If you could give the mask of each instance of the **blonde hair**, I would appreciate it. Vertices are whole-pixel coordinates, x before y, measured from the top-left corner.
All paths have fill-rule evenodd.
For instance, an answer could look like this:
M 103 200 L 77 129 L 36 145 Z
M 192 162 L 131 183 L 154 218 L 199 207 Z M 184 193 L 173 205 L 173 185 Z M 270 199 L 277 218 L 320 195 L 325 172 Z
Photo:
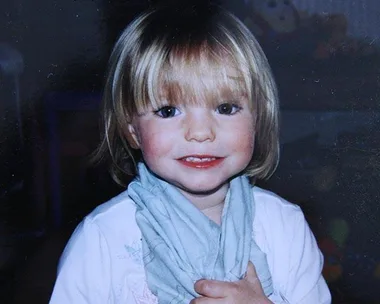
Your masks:
M 278 120 L 278 106 L 277 89 L 266 58 L 260 46 L 250 31 L 232 14 L 217 6 L 209 4 L 201 4 L 182 8 L 178 6 L 163 6 L 149 10 L 130 23 L 119 38 L 110 57 L 108 74 L 103 97 L 104 107 L 103 116 L 104 130 L 103 139 L 94 156 L 97 161 L 107 156 L 111 159 L 110 170 L 115 181 L 123 186 L 126 176 L 136 174 L 136 164 L 142 155 L 129 144 L 128 125 L 134 116 L 150 106 L 159 107 L 163 95 L 172 102 L 197 102 L 205 99 L 209 95 L 224 94 L 223 91 L 234 94 L 238 93 L 247 94 L 256 117 L 255 147 L 252 159 L 245 172 L 252 180 L 268 178 L 275 170 L 279 157 Z M 204 73 L 211 73 L 220 77 L 210 77 L 211 83 L 197 83 L 198 75 Z M 233 68 L 239 77 L 231 77 L 229 72 Z

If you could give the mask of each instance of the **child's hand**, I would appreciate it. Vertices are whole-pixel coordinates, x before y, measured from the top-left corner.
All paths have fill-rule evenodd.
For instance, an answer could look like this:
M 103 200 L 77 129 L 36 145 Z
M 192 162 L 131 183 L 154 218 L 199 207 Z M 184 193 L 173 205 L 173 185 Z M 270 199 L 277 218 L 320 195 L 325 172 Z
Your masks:
M 195 283 L 194 287 L 196 292 L 203 296 L 193 299 L 189 304 L 211 304 L 216 303 L 223 304 L 255 304 L 253 303 L 264 304 L 273 303 L 265 296 L 260 282 L 257 276 L 256 271 L 252 263 L 250 261 L 248 265 L 246 277 L 240 281 L 234 282 L 227 282 L 212 280 L 200 280 Z

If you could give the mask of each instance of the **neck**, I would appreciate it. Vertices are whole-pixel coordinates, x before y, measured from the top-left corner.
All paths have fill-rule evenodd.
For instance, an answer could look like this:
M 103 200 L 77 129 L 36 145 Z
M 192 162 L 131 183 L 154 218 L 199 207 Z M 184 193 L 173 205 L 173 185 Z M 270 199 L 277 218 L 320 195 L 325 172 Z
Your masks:
M 180 190 L 183 195 L 199 209 L 199 210 L 216 223 L 220 225 L 221 221 L 221 217 L 225 199 L 229 187 L 228 183 L 220 188 L 216 191 L 210 194 L 195 194 L 187 192 L 183 190 Z

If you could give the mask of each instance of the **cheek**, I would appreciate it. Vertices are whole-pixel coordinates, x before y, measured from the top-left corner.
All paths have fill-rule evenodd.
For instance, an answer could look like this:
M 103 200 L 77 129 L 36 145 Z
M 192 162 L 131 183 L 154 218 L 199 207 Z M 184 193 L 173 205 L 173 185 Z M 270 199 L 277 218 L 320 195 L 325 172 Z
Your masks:
M 166 155 L 170 152 L 172 145 L 169 143 L 173 141 L 168 133 L 162 130 L 160 131 L 154 129 L 156 128 L 148 128 L 141 131 L 140 135 L 141 145 L 140 147 L 145 160 L 159 158 Z
M 235 129 L 234 135 L 232 138 L 234 150 L 239 153 L 248 157 L 251 158 L 254 148 L 255 131 L 252 123 L 243 124 L 245 123 L 235 126 L 234 131 Z
M 249 133 L 247 132 L 241 135 L 244 135 L 238 138 L 240 139 L 235 139 L 235 145 L 234 143 L 235 148 L 235 152 L 239 153 L 240 155 L 249 160 L 250 160 L 253 154 L 254 148 L 254 137 L 253 133 Z

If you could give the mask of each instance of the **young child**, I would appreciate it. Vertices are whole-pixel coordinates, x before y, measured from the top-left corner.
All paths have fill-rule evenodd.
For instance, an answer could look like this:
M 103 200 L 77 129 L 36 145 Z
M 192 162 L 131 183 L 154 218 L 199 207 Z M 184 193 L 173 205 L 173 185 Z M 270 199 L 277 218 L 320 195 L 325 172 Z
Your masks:
M 177 4 L 158 7 L 145 12 L 127 27 L 116 44 L 111 57 L 104 99 L 105 136 L 98 153 L 111 156 L 113 176 L 120 182 L 125 174 L 134 174 L 135 178 L 124 192 L 96 209 L 84 219 L 74 232 L 61 258 L 51 303 L 102 303 L 134 304 L 139 303 L 330 303 L 330 293 L 321 274 L 323 259 L 300 208 L 269 192 L 254 186 L 254 180 L 269 177 L 276 167 L 279 155 L 278 130 L 278 107 L 276 89 L 266 58 L 256 40 L 243 24 L 229 13 L 205 1 L 191 5 Z

